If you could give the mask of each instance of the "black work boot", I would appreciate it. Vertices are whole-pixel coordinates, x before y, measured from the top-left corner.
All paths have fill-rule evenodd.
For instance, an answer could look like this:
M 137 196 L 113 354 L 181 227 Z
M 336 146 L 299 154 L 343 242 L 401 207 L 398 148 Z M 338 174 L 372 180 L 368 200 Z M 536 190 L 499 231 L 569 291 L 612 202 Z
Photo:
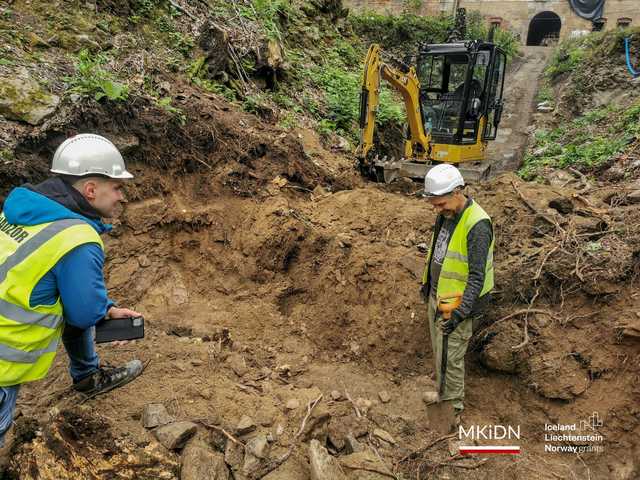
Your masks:
M 143 369 L 143 363 L 139 360 L 133 360 L 121 367 L 113 367 L 107 366 L 101 367 L 94 373 L 73 384 L 73 388 L 77 391 L 89 396 L 95 396 L 109 391 L 130 382 L 142 373 Z

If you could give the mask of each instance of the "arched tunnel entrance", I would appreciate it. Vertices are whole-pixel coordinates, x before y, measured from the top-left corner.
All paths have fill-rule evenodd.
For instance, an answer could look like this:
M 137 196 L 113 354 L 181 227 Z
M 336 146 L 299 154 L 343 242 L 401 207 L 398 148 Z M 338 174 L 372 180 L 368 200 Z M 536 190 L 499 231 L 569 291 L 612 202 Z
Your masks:
M 549 11 L 545 11 L 534 16 L 530 23 L 527 39 L 527 45 L 532 46 L 547 45 L 549 40 L 556 39 L 559 37 L 561 26 L 561 20 L 559 16 L 553 12 Z

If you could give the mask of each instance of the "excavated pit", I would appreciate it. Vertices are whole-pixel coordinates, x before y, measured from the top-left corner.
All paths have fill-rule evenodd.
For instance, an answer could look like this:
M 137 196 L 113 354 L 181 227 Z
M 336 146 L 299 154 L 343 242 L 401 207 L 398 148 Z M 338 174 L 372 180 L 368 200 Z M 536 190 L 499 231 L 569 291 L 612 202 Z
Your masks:
M 411 193 L 420 187 L 364 184 L 348 159 L 319 149 L 312 135 L 283 134 L 212 99 L 191 100 L 186 90 L 181 108 L 198 110 L 200 119 L 184 127 L 165 124 L 160 113 L 141 109 L 82 109 L 70 117 L 65 132 L 99 130 L 115 140 L 136 137 L 129 153 L 136 178 L 127 188 L 128 202 L 107 241 L 106 276 L 113 298 L 146 314 L 148 338 L 130 345 L 99 347 L 103 359 L 114 364 L 136 357 L 150 362 L 143 376 L 130 385 L 78 407 L 79 398 L 62 387 L 69 383 L 62 351 L 46 381 L 24 387 L 20 400 L 22 418 L 38 418 L 44 434 L 19 439 L 9 470 L 18 478 L 174 478 L 178 457 L 160 449 L 139 421 L 147 403 L 163 403 L 178 420 L 200 420 L 232 430 L 244 413 L 256 417 L 260 430 L 277 436 L 274 452 L 283 451 L 293 439 L 310 401 L 323 394 L 323 411 L 333 424 L 361 430 L 387 463 L 405 474 L 465 474 L 465 478 L 545 478 L 545 469 L 563 478 L 586 478 L 635 478 L 638 429 L 637 338 L 639 297 L 633 293 L 638 267 L 638 208 L 608 206 L 606 191 L 576 194 L 580 181 L 561 187 L 526 184 L 509 173 L 468 190 L 496 221 L 496 303 L 475 334 L 473 351 L 468 355 L 465 422 L 470 425 L 501 424 L 520 425 L 522 454 L 515 458 L 493 458 L 482 464 L 451 465 L 446 441 L 416 458 L 402 459 L 435 438 L 420 396 L 434 384 L 424 306 L 417 293 L 424 258 L 417 245 L 428 242 L 434 217 L 425 201 Z M 578 458 L 544 453 L 544 424 L 585 420 L 596 411 L 603 418 L 604 452 Z M 18 159 L 29 167 L 15 172 L 3 186 L 4 192 L 18 181 L 44 179 L 47 160 L 62 131 L 55 130 L 20 145 Z M 264 478 L 309 479 L 306 443 L 299 444 L 288 461 Z M 389 432 L 398 444 L 386 443 L 371 435 L 377 427 Z M 359 419 L 346 394 L 354 400 L 364 418 Z M 391 394 L 389 404 L 379 400 L 383 390 Z M 329 396 L 334 389 L 342 393 L 338 401 Z M 530 309 L 525 329 L 522 310 Z M 206 428 L 200 434 L 213 445 Z M 287 408 L 293 398 L 300 407 Z

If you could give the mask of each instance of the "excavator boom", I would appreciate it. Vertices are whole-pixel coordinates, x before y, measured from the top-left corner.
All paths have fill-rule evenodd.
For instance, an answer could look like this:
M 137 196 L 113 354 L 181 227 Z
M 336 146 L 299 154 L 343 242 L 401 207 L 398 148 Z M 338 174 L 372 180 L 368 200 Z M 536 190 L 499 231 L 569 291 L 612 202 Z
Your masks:
M 369 49 L 365 61 L 360 100 L 360 143 L 355 155 L 366 161 L 374 145 L 374 136 L 376 116 L 379 107 L 381 79 L 387 81 L 402 97 L 404 102 L 410 136 L 405 143 L 404 153 L 406 158 L 417 158 L 426 159 L 429 153 L 430 138 L 425 132 L 422 120 L 422 114 L 420 104 L 420 85 L 414 67 L 409 67 L 406 72 L 382 62 L 380 46 L 374 43 Z

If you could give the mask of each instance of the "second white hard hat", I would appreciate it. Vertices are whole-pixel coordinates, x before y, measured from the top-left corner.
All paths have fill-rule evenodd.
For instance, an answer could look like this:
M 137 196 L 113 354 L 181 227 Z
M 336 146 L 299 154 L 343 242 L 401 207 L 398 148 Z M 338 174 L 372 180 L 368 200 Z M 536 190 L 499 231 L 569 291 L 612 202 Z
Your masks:
M 450 164 L 438 164 L 429 170 L 425 176 L 424 187 L 424 195 L 429 197 L 445 195 L 454 191 L 458 187 L 466 185 L 459 170 L 454 166 Z
M 64 141 L 57 149 L 53 158 L 51 172 L 61 174 L 73 176 L 86 176 L 94 174 L 115 179 L 128 179 L 133 178 L 132 174 L 126 170 L 123 157 L 113 143 L 106 138 L 95 134 L 79 134 Z

